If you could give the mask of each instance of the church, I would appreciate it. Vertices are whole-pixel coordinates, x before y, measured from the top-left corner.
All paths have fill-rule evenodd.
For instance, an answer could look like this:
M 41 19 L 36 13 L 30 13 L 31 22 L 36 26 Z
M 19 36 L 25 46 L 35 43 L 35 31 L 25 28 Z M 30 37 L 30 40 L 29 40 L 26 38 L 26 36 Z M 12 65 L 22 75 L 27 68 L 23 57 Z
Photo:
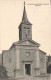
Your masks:
M 26 11 L 25 7 L 25 3 L 24 2 L 24 7 L 22 20 L 19 26 L 19 41 L 13 43 L 9 50 L 3 50 L 2 53 L 2 65 L 6 68 L 7 74 L 7 76 L 13 78 L 17 78 L 19 76 L 40 76 L 47 73 L 46 60 L 46 53 L 43 51 L 39 49 L 40 45 L 40 44 L 35 41 L 32 40 L 32 23 L 29 22 Z

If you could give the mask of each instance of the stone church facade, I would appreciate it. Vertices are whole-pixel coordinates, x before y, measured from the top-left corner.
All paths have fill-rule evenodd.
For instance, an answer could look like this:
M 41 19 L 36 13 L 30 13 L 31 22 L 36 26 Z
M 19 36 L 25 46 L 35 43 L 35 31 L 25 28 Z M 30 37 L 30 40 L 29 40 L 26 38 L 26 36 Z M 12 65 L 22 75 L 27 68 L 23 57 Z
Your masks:
M 46 62 L 46 53 L 43 51 L 39 49 L 40 45 L 40 44 L 32 40 L 32 25 L 28 20 L 26 11 L 25 6 L 24 4 L 24 6 L 23 15 L 22 20 L 19 26 L 19 41 L 13 43 L 9 50 L 3 50 L 2 55 L 2 64 L 6 69 L 8 77 L 13 77 L 17 78 L 19 76 L 27 76 L 25 75 L 34 76 L 39 76 L 43 74 L 46 74 L 47 73 Z

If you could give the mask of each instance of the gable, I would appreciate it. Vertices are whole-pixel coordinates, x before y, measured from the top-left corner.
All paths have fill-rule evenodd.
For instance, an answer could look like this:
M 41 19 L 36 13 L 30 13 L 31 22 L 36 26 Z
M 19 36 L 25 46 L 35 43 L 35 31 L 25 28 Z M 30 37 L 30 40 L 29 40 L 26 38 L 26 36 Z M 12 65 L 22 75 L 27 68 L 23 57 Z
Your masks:
M 32 43 L 28 41 L 25 41 L 18 44 L 19 45 L 28 45 L 31 46 L 29 45 L 34 46 L 34 44 L 32 44 Z
M 15 47 L 16 46 L 34 46 L 39 47 L 40 45 L 40 44 L 32 40 L 25 40 L 23 41 L 18 41 L 14 43 L 13 44 L 10 48 L 10 49 Z
M 39 44 L 33 41 L 27 40 L 17 43 L 17 45 L 22 45 L 27 46 L 25 45 L 30 46 L 39 46 Z

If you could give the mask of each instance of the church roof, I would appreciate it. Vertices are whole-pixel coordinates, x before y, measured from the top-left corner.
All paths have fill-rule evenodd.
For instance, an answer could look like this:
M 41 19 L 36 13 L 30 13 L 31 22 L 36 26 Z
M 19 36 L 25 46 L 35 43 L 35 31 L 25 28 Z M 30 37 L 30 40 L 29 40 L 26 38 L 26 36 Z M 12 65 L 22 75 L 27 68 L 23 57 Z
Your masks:
M 40 52 L 46 54 L 47 54 L 47 53 L 39 49 Z
M 27 39 L 22 41 L 18 41 L 14 43 L 13 44 L 11 47 L 12 48 L 16 47 L 14 46 L 22 45 L 28 45 L 30 44 L 25 44 L 26 41 L 27 41 L 33 44 L 34 45 L 39 47 L 40 45 L 40 44 L 32 40 L 27 40 Z M 24 44 L 23 43 L 24 41 Z
M 25 1 L 24 4 L 24 8 L 23 13 L 22 22 L 20 23 L 27 24 L 31 24 L 28 20 L 26 11 L 25 6 Z
M 23 41 L 18 41 L 18 44 L 26 41 L 29 41 L 36 45 L 40 45 L 40 44 L 32 40 L 28 39 L 27 39 Z

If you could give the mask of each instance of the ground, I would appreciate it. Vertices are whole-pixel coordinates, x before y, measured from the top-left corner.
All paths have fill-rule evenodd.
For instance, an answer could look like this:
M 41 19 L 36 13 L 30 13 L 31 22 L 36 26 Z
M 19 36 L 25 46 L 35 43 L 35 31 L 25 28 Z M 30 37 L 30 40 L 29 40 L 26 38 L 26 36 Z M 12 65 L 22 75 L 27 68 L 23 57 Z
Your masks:
M 10 79 L 5 79 L 6 80 L 51 80 L 51 74 L 47 74 L 50 76 L 48 77 L 43 76 L 45 77 L 40 76 L 42 77 L 36 77 L 26 76 L 22 78 L 12 79 L 8 78 Z M 4 79 L 0 79 L 0 80 L 4 80 Z

